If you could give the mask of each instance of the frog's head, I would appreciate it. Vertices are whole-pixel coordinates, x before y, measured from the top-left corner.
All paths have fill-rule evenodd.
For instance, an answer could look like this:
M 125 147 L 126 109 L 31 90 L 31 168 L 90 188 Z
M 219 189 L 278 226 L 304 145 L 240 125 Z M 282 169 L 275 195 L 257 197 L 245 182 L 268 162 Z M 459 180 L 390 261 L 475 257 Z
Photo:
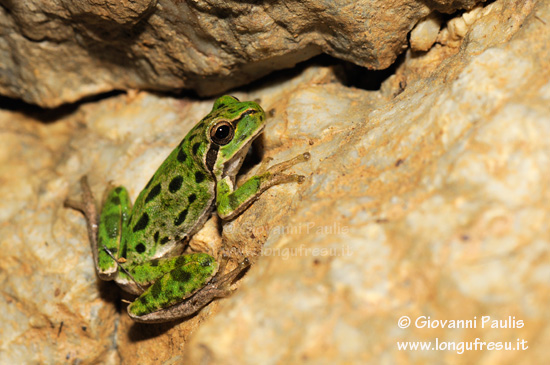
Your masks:
M 241 102 L 234 97 L 225 95 L 217 99 L 210 114 L 210 118 L 206 132 L 209 143 L 209 147 L 206 153 L 205 160 L 206 167 L 210 171 L 219 179 L 229 175 L 232 179 L 236 175 L 253 141 L 262 132 L 265 125 L 265 114 L 262 108 L 256 103 L 251 101 Z

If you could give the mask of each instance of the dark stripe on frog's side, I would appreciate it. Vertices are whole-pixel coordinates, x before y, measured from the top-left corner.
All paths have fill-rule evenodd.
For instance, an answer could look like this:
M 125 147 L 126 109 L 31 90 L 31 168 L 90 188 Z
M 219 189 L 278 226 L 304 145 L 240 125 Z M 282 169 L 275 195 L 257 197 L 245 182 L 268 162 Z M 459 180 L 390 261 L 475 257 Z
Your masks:
M 218 155 L 219 147 L 216 143 L 211 143 L 211 145 L 206 155 L 206 166 L 209 172 L 212 172 Z
M 196 199 L 196 194 L 192 193 L 194 194 L 190 194 L 188 198 L 188 202 L 189 204 L 193 203 Z
M 159 234 L 161 233 L 157 230 L 154 235 L 154 239 L 155 243 L 157 243 L 159 239 Z
M 161 245 L 164 245 L 165 244 L 170 240 L 169 237 L 163 237 L 160 242 Z
M 140 244 L 136 245 L 136 252 L 140 253 L 140 254 L 144 252 L 145 252 L 146 248 L 144 244 L 142 243 L 138 243 Z
M 112 203 L 116 205 L 120 205 L 121 203 L 120 198 L 117 196 L 113 196 L 111 200 Z

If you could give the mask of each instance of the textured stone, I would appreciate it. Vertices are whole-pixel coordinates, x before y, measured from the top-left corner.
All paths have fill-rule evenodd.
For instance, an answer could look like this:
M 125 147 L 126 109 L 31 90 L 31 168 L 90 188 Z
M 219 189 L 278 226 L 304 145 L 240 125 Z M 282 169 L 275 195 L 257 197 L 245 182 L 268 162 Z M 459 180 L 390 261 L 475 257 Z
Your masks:
M 88 96 L 117 89 L 149 89 L 163 91 L 191 89 L 202 95 L 213 95 L 259 78 L 275 70 L 291 67 L 322 52 L 373 69 L 383 69 L 389 66 L 406 47 L 407 35 L 416 23 L 431 12 L 430 6 L 447 12 L 470 7 L 477 1 L 467 0 L 427 4 L 420 0 L 366 0 L 255 2 L 207 0 L 189 1 L 154 0 L 122 1 L 27 0 L 19 1 L 0 0 L 0 79 L 0 94 L 43 106 L 52 107 Z
M 412 50 L 417 51 L 425 51 L 429 50 L 436 41 L 438 37 L 441 24 L 441 19 L 438 13 L 432 13 L 426 18 L 420 21 L 410 33 L 410 45 Z
M 61 207 L 64 197 L 78 193 L 77 179 L 87 173 L 98 198 L 110 179 L 127 186 L 134 198 L 166 155 L 194 123 L 208 112 L 212 101 L 190 101 L 140 92 L 83 104 L 76 111 L 47 124 L 18 112 L 0 110 L 0 252 L 2 342 L 0 357 L 6 363 L 116 362 L 129 363 L 259 363 L 333 362 L 342 363 L 544 363 L 550 338 L 548 307 L 550 300 L 550 142 L 550 6 L 549 2 L 497 0 L 468 26 L 459 44 L 437 44 L 420 55 L 410 52 L 378 91 L 367 91 L 343 85 L 330 67 L 310 66 L 299 72 L 278 75 L 257 86 L 251 93 L 235 92 L 240 99 L 258 99 L 270 116 L 258 150 L 262 158 L 273 157 L 275 163 L 309 150 L 313 159 L 292 169 L 308 177 L 303 184 L 272 187 L 236 220 L 223 224 L 223 236 L 228 248 L 251 256 L 254 264 L 231 297 L 213 303 L 189 320 L 162 325 L 134 325 L 124 313 L 116 285 L 97 284 L 82 216 Z M 396 341 L 436 341 L 454 341 L 527 341 L 528 351 L 398 351 Z M 477 328 L 397 328 L 401 316 L 439 320 L 477 320 Z M 481 328 L 481 316 L 524 322 L 523 328 Z

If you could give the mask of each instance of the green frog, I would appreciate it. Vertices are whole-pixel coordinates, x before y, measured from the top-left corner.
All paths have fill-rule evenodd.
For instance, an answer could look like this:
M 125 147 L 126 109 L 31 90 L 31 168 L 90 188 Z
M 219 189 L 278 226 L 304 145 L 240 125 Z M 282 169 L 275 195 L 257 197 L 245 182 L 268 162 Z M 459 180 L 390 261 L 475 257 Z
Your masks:
M 82 201 L 66 200 L 65 206 L 79 210 L 85 214 L 97 274 L 101 280 L 114 280 L 123 290 L 139 296 L 127 308 L 129 316 L 136 321 L 152 323 L 169 321 L 192 315 L 214 299 L 228 295 L 231 291 L 230 286 L 238 275 L 250 265 L 247 259 L 242 260 L 234 269 L 224 274 L 224 259 L 218 260 L 209 253 L 184 253 L 184 249 L 192 236 L 200 229 L 215 210 L 221 219 L 230 220 L 241 213 L 266 190 L 275 185 L 291 182 L 303 183 L 305 176 L 282 173 L 289 167 L 309 159 L 311 154 L 306 153 L 268 168 L 260 167 L 260 171 L 237 187 L 235 183 L 236 176 L 252 143 L 264 129 L 266 116 L 260 105 L 251 101 L 242 102 L 234 97 L 225 95 L 216 100 L 210 113 L 193 128 L 163 162 L 137 198 L 133 207 L 127 189 L 121 186 L 111 188 L 106 195 L 100 215 L 96 211 L 95 201 L 85 177 L 81 179 Z

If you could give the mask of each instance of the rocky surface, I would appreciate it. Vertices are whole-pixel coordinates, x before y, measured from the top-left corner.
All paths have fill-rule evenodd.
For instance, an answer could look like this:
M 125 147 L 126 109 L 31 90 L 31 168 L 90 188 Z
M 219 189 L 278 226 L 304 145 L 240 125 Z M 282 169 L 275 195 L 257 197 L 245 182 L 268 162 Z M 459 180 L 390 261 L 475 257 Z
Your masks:
M 257 83 L 254 89 L 233 93 L 241 99 L 258 99 L 269 115 L 268 125 L 258 146 L 258 155 L 278 162 L 309 150 L 313 159 L 292 169 L 308 177 L 302 185 L 291 184 L 270 189 L 242 215 L 222 226 L 227 249 L 248 254 L 255 262 L 232 297 L 214 302 L 189 320 L 161 325 L 136 325 L 125 315 L 118 288 L 96 279 L 82 216 L 61 206 L 65 197 L 79 193 L 77 179 L 88 173 L 95 195 L 100 197 L 109 180 L 126 185 L 134 198 L 167 154 L 193 124 L 208 112 L 212 102 L 170 97 L 142 92 L 125 94 L 83 104 L 52 121 L 44 116 L 5 110 L 0 111 L 0 229 L 1 328 L 0 357 L 5 362 L 75 363 L 198 362 L 252 363 L 317 362 L 360 363 L 543 363 L 550 340 L 548 305 L 550 301 L 550 141 L 550 6 L 549 2 L 500 0 L 442 22 L 435 42 L 428 51 L 410 50 L 379 90 L 368 91 L 348 86 L 342 78 L 342 68 L 311 65 L 291 73 L 281 73 Z M 399 351 L 397 341 L 470 342 L 527 341 L 525 351 L 481 350 Z M 471 320 L 476 328 L 422 328 L 422 316 L 438 321 Z M 414 322 L 406 330 L 397 327 L 405 315 Z M 490 328 L 493 320 L 501 320 L 500 328 Z M 455 2 L 437 1 L 438 7 Z M 491 316 L 483 328 L 483 316 Z M 244 174 L 254 174 L 256 165 Z
M 421 0 L 366 0 L 257 2 L 200 0 L 194 1 L 155 0 L 113 1 L 31 0 L 19 1 L 0 0 L 0 80 L 0 93 L 46 107 L 52 107 L 111 90 L 146 89 L 165 91 L 180 88 L 191 89 L 202 95 L 213 95 L 259 78 L 273 71 L 290 67 L 315 55 L 323 53 L 373 69 L 385 69 L 406 49 L 407 35 L 417 22 L 434 10 L 450 13 L 458 9 L 469 9 L 481 1 L 463 0 L 428 2 Z

